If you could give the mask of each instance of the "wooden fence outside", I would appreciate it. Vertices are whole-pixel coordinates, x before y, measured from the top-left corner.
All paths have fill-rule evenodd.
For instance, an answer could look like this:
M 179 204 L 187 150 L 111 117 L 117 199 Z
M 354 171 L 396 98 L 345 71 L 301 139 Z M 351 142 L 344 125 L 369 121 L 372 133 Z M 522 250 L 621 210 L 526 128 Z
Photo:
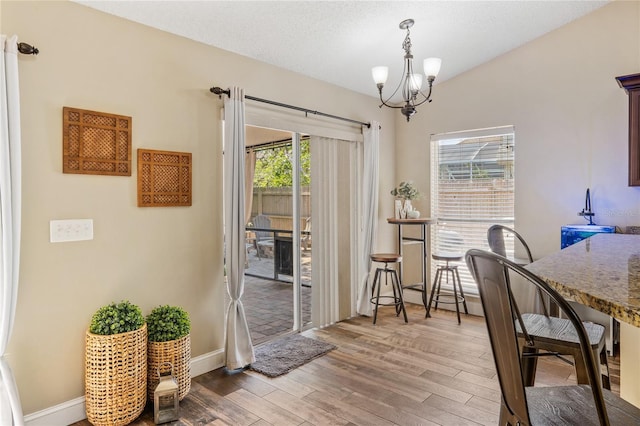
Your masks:
M 513 180 L 491 179 L 476 179 L 473 183 L 466 180 L 442 180 L 438 182 L 440 194 L 438 202 L 439 206 L 438 216 L 445 217 L 465 217 L 478 220 L 500 217 L 505 209 L 514 204 Z M 459 200 L 466 200 L 462 205 Z
M 261 214 L 267 216 L 271 219 L 271 227 L 275 229 L 292 230 L 293 202 L 293 195 L 292 188 L 288 187 L 281 187 L 277 188 L 254 188 L 251 214 L 251 218 Z M 307 218 L 311 217 L 311 200 L 309 187 L 301 187 L 301 204 L 300 208 L 301 216 L 301 229 L 305 228 Z

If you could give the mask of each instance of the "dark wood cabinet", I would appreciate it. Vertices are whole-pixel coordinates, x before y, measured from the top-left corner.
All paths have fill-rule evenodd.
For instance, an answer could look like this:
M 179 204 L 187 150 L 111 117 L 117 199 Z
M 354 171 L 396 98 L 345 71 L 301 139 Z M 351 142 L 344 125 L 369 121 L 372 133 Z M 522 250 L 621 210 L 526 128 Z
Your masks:
M 620 87 L 624 88 L 628 95 L 629 99 L 629 186 L 640 186 L 640 74 L 635 74 L 617 77 L 616 78 Z

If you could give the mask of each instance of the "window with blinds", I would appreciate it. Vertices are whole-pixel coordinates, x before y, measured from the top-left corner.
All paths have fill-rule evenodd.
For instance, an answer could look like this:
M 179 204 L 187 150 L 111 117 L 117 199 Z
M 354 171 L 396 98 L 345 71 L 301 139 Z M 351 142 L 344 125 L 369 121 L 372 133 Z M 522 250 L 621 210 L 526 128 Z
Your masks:
M 488 250 L 487 231 L 490 226 L 497 223 L 512 227 L 514 222 L 514 130 L 512 126 L 435 135 L 431 136 L 431 207 L 432 217 L 438 218 L 437 225 L 432 225 L 431 246 L 433 251 L 457 252 L 464 254 L 468 249 L 477 248 Z M 476 285 L 463 260 L 459 265 L 460 278 L 465 292 L 477 293 Z M 513 241 L 505 241 L 507 254 L 513 254 Z M 433 279 L 439 262 L 432 260 L 431 271 Z

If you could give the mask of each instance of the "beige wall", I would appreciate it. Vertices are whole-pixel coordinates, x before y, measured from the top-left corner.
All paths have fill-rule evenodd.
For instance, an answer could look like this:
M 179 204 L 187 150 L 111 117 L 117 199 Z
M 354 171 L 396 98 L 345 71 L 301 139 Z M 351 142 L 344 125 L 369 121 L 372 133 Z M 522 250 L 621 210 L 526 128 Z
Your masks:
M 23 227 L 21 274 L 17 312 L 8 358 L 16 377 L 26 415 L 83 395 L 84 333 L 96 308 L 124 298 L 139 305 L 146 314 L 158 304 L 182 305 L 192 316 L 192 357 L 222 349 L 223 337 L 224 297 L 222 255 L 222 209 L 220 100 L 207 91 L 210 86 L 243 86 L 248 94 L 365 121 L 372 119 L 382 122 L 382 155 L 390 163 L 381 176 L 390 190 L 393 177 L 393 111 L 379 110 L 374 99 L 115 17 L 70 2 L 11 2 L 1 1 L 1 25 L 3 34 L 18 34 L 20 40 L 34 44 L 42 51 L 38 57 L 20 56 L 20 70 L 23 152 Z M 88 176 L 62 173 L 62 106 L 133 116 L 134 174 L 130 177 Z M 135 151 L 140 147 L 193 153 L 193 203 L 192 207 L 158 208 L 137 208 Z M 95 235 L 93 241 L 51 244 L 48 240 L 50 219 L 93 218 Z M 381 209 L 380 218 L 390 215 L 391 205 Z
M 619 88 L 614 77 L 640 72 L 640 2 L 616 1 L 580 19 L 457 77 L 435 87 L 433 103 L 422 109 L 414 121 L 397 124 L 397 179 L 413 179 L 423 188 L 429 188 L 429 134 L 514 124 L 516 135 L 516 225 L 529 243 L 536 258 L 559 249 L 561 224 L 586 222 L 576 214 L 583 208 L 586 188 L 590 186 L 596 223 L 622 226 L 640 224 L 640 188 L 627 187 L 628 99 L 623 89 Z M 429 201 L 428 196 L 418 203 L 420 210 L 427 211 Z

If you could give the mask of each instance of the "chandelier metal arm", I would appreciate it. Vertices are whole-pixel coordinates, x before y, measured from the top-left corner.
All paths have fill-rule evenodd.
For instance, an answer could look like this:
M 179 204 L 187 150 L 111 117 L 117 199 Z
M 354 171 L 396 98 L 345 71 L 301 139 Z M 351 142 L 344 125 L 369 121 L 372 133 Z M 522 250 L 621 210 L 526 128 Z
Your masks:
M 382 93 L 382 88 L 380 88 L 379 91 L 380 99 L 381 103 L 378 108 L 382 108 L 382 106 L 385 106 L 390 108 L 397 109 L 403 108 L 403 106 L 396 106 L 386 103 L 387 102 L 383 100 Z
M 421 91 L 418 92 L 425 98 L 425 99 L 418 103 L 417 103 L 412 104 L 416 107 L 421 105 L 427 102 L 431 102 L 432 101 L 431 97 L 432 91 L 432 81 L 434 80 L 430 80 L 429 83 L 429 90 L 427 95 L 426 95 Z
M 403 48 L 406 51 L 402 74 L 403 76 L 396 88 L 386 101 L 388 101 L 396 95 L 401 88 L 406 85 L 406 77 L 407 73 L 411 71 L 411 61 L 407 59 L 407 55 L 411 56 L 411 52 L 406 49 L 410 49 L 410 40 L 408 40 L 408 33 L 403 44 Z M 383 98 L 382 92 L 383 90 L 384 84 L 378 84 L 377 87 L 378 87 L 381 104 L 379 107 L 385 106 L 394 109 L 401 109 L 406 106 L 396 106 L 388 104 Z M 408 103 L 408 100 L 403 92 L 403 100 Z
M 417 91 L 425 98 L 420 102 L 418 103 L 412 102 L 411 103 L 409 99 L 404 101 L 415 107 L 422 105 L 426 102 L 432 102 L 431 96 L 432 92 L 432 84 L 433 80 L 429 80 L 429 90 L 426 95 L 421 91 Z M 388 104 L 383 98 L 382 91 L 383 87 L 379 85 L 379 95 L 381 103 L 378 108 L 382 108 L 384 106 L 395 109 L 401 109 L 406 106 L 396 106 Z

